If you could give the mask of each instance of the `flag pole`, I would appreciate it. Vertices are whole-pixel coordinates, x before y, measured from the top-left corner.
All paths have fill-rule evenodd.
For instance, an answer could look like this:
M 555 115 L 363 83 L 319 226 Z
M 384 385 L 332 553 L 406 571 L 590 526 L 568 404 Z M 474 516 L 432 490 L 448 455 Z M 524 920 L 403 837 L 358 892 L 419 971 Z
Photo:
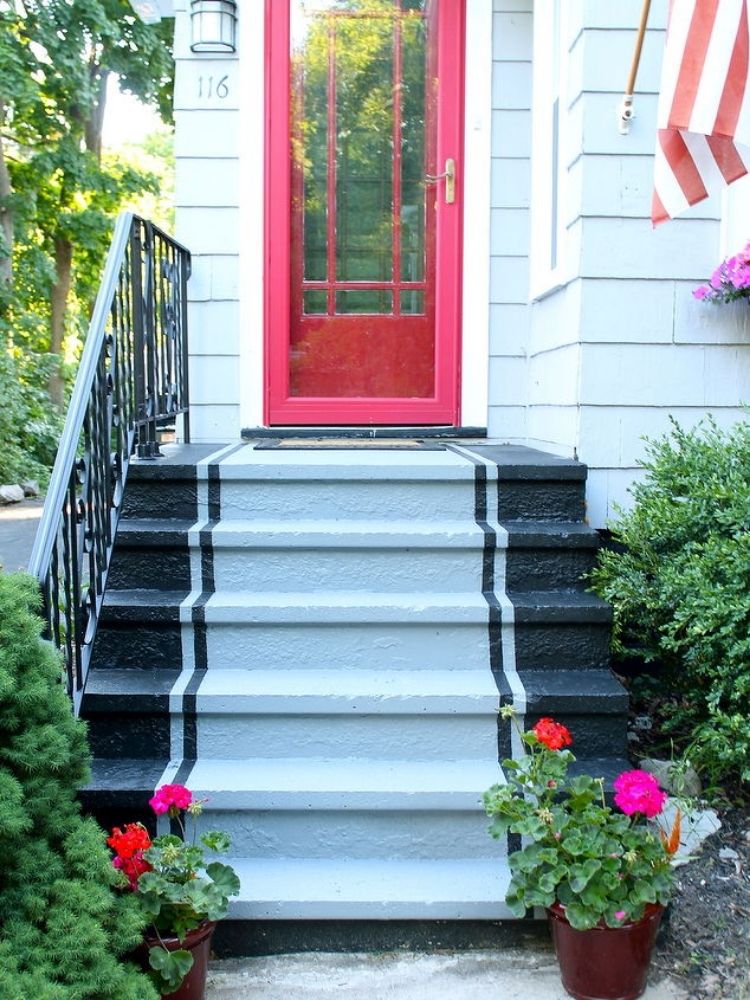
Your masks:
M 624 135 L 629 133 L 631 120 L 634 116 L 633 105 L 633 97 L 635 86 L 651 4 L 651 0 L 643 0 L 640 20 L 633 57 L 629 74 L 619 111 L 619 132 Z

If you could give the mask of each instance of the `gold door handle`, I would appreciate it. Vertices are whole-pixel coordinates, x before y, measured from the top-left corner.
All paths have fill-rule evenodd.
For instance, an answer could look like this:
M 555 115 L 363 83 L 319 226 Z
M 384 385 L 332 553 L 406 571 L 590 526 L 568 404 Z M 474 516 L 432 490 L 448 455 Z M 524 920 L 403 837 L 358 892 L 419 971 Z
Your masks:
M 442 174 L 432 175 L 428 174 L 424 176 L 427 183 L 436 183 L 442 179 L 445 179 L 445 204 L 453 204 L 455 201 L 455 190 L 456 168 L 455 160 L 452 158 L 447 158 L 445 162 L 445 170 Z

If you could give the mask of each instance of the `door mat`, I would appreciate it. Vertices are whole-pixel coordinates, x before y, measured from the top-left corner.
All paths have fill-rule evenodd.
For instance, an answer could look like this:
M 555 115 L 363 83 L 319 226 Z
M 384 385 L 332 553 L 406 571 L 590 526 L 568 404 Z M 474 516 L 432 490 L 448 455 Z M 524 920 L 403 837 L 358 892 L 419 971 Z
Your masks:
M 445 445 L 436 441 L 426 441 L 415 439 L 361 438 L 292 438 L 272 439 L 258 443 L 254 446 L 254 450 L 412 450 L 426 450 L 441 451 L 445 450 Z

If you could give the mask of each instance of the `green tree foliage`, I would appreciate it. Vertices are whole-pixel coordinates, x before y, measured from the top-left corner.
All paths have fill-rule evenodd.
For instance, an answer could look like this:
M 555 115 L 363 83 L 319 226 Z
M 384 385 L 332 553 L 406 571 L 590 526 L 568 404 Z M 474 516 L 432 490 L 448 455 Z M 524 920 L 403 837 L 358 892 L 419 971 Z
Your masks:
M 683 747 L 692 744 L 691 757 L 716 783 L 738 777 L 750 781 L 750 466 L 750 425 L 744 421 L 724 432 L 711 420 L 688 432 L 675 423 L 669 435 L 647 444 L 646 479 L 633 488 L 634 507 L 610 527 L 623 550 L 604 550 L 591 578 L 595 592 L 612 604 L 614 611 L 613 651 L 617 657 L 637 656 L 654 666 L 657 691 L 670 704 L 664 723 Z
M 157 1000 L 149 981 L 131 964 L 120 962 L 117 957 L 139 942 L 145 919 L 134 895 L 112 891 L 123 877 L 112 867 L 102 831 L 92 820 L 81 818 L 75 792 L 87 777 L 88 757 L 84 725 L 73 717 L 60 678 L 60 663 L 51 646 L 41 641 L 37 583 L 28 576 L 0 574 L 0 799 L 3 805 L 0 815 L 0 1000 Z
M 44 386 L 59 409 L 64 399 L 65 372 L 60 363 L 65 343 L 83 339 L 105 256 L 114 216 L 128 199 L 158 187 L 157 177 L 124 161 L 102 155 L 102 135 L 108 79 L 116 73 L 122 87 L 169 117 L 173 66 L 169 42 L 171 22 L 156 26 L 143 25 L 126 0 L 0 0 L 0 348 L 18 368 L 19 383 L 34 392 Z M 54 360 L 40 365 L 34 379 L 28 360 L 51 354 Z

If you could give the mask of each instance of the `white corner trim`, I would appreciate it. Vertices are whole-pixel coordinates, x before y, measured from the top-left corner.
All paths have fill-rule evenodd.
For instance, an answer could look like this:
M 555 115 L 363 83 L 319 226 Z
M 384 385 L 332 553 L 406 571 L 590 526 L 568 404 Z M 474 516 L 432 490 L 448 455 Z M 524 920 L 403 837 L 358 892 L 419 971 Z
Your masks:
M 461 373 L 461 425 L 487 427 L 488 418 L 491 180 L 492 70 L 493 62 L 492 39 L 493 19 L 492 0 L 466 0 L 465 119 L 464 150 L 464 222 Z
M 265 96 L 265 8 L 263 0 L 252 0 L 243 4 L 239 20 L 240 84 L 239 160 L 240 190 L 239 320 L 240 326 L 239 345 L 240 429 L 263 426 L 264 376 L 264 198 Z

